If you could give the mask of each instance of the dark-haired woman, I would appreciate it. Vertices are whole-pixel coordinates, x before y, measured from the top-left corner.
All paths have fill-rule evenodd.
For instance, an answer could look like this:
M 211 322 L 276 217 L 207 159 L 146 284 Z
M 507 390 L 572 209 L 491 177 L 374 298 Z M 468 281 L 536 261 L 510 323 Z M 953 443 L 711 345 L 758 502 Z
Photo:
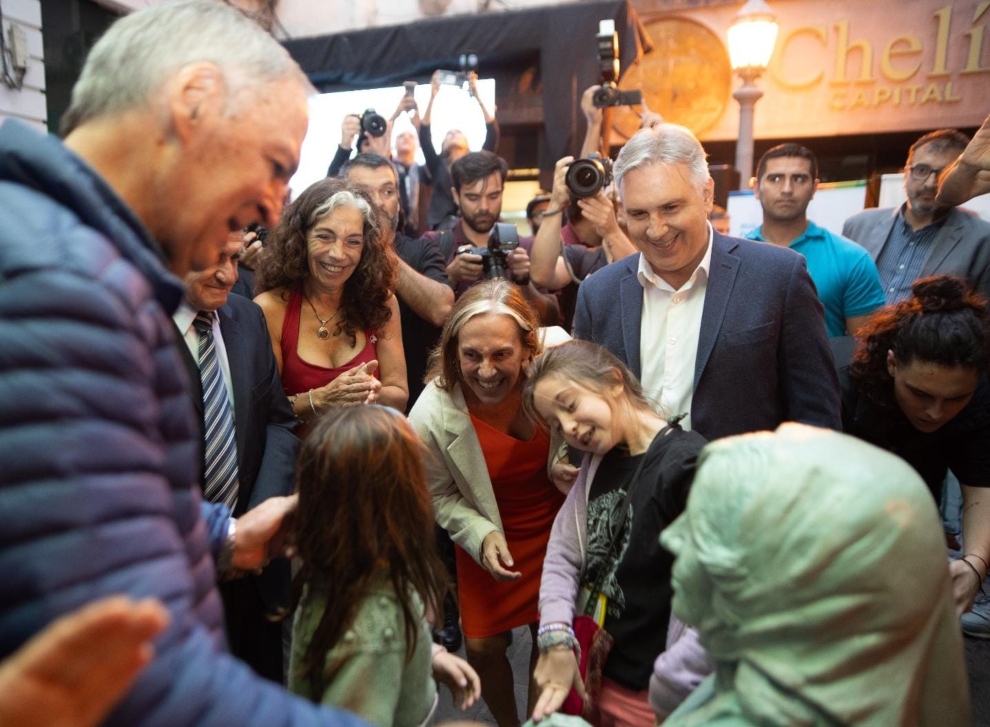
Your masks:
M 297 417 L 307 422 L 329 408 L 377 402 L 404 411 L 408 393 L 397 302 L 392 292 L 396 268 L 395 258 L 385 243 L 378 213 L 363 192 L 340 179 L 326 179 L 312 185 L 287 209 L 278 227 L 269 235 L 257 272 L 257 289 L 263 291 L 255 300 L 263 309 L 283 383 Z
M 963 556 L 951 563 L 953 594 L 959 614 L 969 610 L 986 575 L 990 552 L 990 492 L 984 489 L 990 486 L 990 386 L 986 377 L 990 353 L 990 316 L 983 301 L 961 278 L 942 276 L 916 281 L 911 299 L 878 311 L 860 331 L 856 350 L 849 366 L 840 366 L 844 431 L 898 455 L 914 467 L 927 484 L 938 503 L 948 470 L 961 481 L 963 498 Z

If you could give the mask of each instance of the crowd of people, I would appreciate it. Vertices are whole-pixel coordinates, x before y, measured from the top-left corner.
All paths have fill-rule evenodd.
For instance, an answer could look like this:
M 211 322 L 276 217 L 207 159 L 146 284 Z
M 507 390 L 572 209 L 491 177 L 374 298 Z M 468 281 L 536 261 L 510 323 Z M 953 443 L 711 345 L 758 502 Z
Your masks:
M 443 684 L 465 710 L 481 699 L 502 727 L 579 715 L 593 725 L 809 724 L 964 725 L 972 721 L 961 634 L 990 638 L 990 601 L 982 594 L 990 560 L 990 224 L 958 206 L 990 189 L 990 116 L 972 139 L 952 129 L 924 134 L 907 152 L 904 205 L 855 215 L 838 236 L 806 217 L 820 178 L 815 155 L 796 143 L 778 145 L 763 155 L 752 184 L 764 221 L 743 240 L 715 228 L 714 186 L 703 147 L 691 132 L 649 113 L 591 192 L 572 181 L 573 155 L 557 162 L 551 191 L 528 205 L 533 238 L 501 222 L 507 165 L 499 155 L 495 114 L 478 101 L 489 135 L 480 151 L 453 129 L 437 154 L 429 134 L 439 75 L 422 118 L 408 93 L 379 136 L 348 115 L 329 176 L 286 200 L 307 126 L 308 80 L 280 45 L 232 7 L 206 0 L 178 0 L 121 18 L 92 49 L 57 139 L 8 120 L 0 133 L 0 555 L 8 574 L 0 590 L 0 723 L 24 725 L 424 725 L 434 720 Z M 587 158 L 602 122 L 591 88 L 581 98 L 590 131 L 580 155 Z M 508 647 L 528 630 L 529 673 L 514 675 Z M 418 134 L 389 132 L 399 114 L 408 114 Z M 515 700 L 519 678 L 529 683 L 525 706 Z

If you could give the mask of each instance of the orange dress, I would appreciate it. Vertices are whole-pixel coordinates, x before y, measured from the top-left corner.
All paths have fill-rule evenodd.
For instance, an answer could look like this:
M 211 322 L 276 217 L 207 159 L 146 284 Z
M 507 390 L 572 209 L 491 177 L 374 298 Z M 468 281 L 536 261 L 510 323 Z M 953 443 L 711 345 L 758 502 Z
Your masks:
M 497 581 L 468 554 L 460 546 L 456 547 L 457 581 L 463 631 L 466 637 L 481 638 L 495 635 L 516 627 L 538 621 L 538 596 L 543 563 L 553 521 L 564 499 L 547 476 L 546 469 L 550 443 L 548 435 L 539 427 L 530 441 L 524 442 L 497 430 L 471 415 L 491 480 L 509 551 L 515 564 L 511 569 L 522 574 L 517 580 L 505 582 Z

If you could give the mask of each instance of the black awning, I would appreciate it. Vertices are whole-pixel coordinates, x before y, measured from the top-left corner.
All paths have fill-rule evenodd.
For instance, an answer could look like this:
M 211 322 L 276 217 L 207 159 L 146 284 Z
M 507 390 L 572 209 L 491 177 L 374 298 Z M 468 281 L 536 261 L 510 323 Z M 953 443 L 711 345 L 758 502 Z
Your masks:
M 407 79 L 425 83 L 437 68 L 457 69 L 457 55 L 468 50 L 479 53 L 481 75 L 495 77 L 500 89 L 509 81 L 513 89 L 526 71 L 535 71 L 542 85 L 542 102 L 546 142 L 540 168 L 551 169 L 557 158 L 577 152 L 582 140 L 578 130 L 580 93 L 600 80 L 595 39 L 601 19 L 613 19 L 619 35 L 622 70 L 650 49 L 650 40 L 629 0 L 607 0 L 513 11 L 423 20 L 409 24 L 286 41 L 286 47 L 318 89 L 325 92 L 399 85 Z

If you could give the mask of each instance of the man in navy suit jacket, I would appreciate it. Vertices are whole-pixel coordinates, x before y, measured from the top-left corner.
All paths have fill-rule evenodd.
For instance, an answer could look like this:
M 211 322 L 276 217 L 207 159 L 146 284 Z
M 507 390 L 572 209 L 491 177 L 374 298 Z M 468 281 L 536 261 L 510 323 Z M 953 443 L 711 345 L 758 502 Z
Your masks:
M 214 331 L 215 344 L 232 394 L 238 469 L 238 492 L 232 515 L 238 517 L 270 497 L 289 495 L 293 492 L 298 440 L 294 433 L 296 420 L 283 390 L 265 321 L 259 307 L 245 297 L 229 294 L 238 277 L 237 266 L 243 243 L 239 233 L 231 236 L 215 266 L 186 275 L 186 297 L 172 318 L 187 344 L 180 347 L 190 375 L 192 399 L 202 425 L 203 403 L 198 363 L 198 335 L 191 323 L 198 311 L 215 312 L 220 336 Z M 269 564 L 261 574 L 220 583 L 231 652 L 249 664 L 259 674 L 279 683 L 283 681 L 282 625 L 266 617 L 289 605 L 290 571 L 288 561 L 280 558 Z
M 599 343 L 624 361 L 668 414 L 689 413 L 686 424 L 710 439 L 759 430 L 770 430 L 789 420 L 840 430 L 840 397 L 821 306 L 801 255 L 789 249 L 715 234 L 707 220 L 713 204 L 714 186 L 700 142 L 687 129 L 668 123 L 637 133 L 619 153 L 614 174 L 626 216 L 629 236 L 641 252 L 604 268 L 585 280 L 579 291 L 574 328 L 576 337 Z

